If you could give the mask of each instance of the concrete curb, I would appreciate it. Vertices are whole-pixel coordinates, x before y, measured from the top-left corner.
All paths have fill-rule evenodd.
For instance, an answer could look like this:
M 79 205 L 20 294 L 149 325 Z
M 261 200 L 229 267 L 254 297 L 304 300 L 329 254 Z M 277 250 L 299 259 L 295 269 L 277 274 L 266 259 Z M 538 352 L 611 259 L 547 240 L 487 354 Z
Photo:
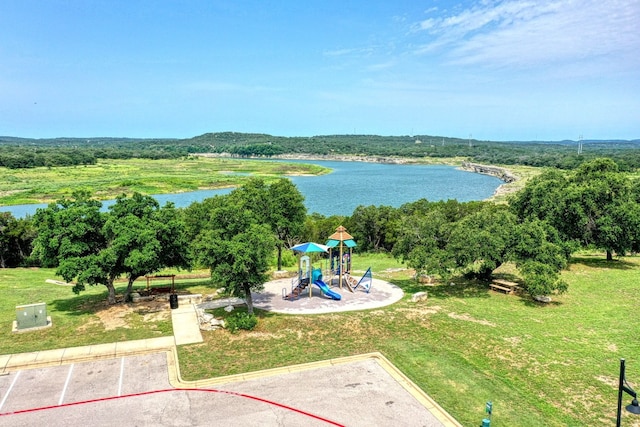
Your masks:
M 26 369 L 41 368 L 97 360 L 115 358 L 124 356 L 139 355 L 157 352 L 169 351 L 175 347 L 174 337 L 167 336 L 150 339 L 84 346 L 16 354 L 0 355 L 0 374 Z

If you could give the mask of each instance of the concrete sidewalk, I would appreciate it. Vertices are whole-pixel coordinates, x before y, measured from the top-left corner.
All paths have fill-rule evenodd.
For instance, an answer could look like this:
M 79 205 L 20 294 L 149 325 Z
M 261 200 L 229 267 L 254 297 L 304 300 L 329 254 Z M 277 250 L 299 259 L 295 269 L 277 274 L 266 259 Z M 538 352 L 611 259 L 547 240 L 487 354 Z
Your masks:
M 195 304 L 187 304 L 171 310 L 173 328 L 175 341 L 175 345 L 183 345 L 204 342 L 200 331 L 198 318 Z

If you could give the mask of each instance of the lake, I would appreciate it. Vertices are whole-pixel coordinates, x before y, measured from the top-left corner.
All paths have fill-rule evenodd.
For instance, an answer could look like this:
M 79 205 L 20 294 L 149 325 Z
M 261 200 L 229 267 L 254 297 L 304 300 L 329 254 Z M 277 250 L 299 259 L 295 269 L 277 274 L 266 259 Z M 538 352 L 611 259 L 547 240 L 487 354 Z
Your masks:
M 453 166 L 435 165 L 408 165 L 354 162 L 303 160 L 287 160 L 285 162 L 312 163 L 333 169 L 333 173 L 320 176 L 295 176 L 289 177 L 305 197 L 305 203 L 309 213 L 316 212 L 326 216 L 335 215 L 351 215 L 358 205 L 386 205 L 395 207 L 424 198 L 433 201 L 453 199 L 463 202 L 489 198 L 503 182 L 497 178 L 461 170 Z M 153 195 L 162 205 L 169 201 L 174 203 L 177 207 L 185 207 L 209 197 L 229 193 L 231 189 L 208 190 L 171 194 Z M 37 208 L 45 208 L 47 204 L 31 204 L 29 205 L 1 206 L 0 211 L 9 211 L 17 218 L 35 214 Z M 115 201 L 106 201 L 102 204 L 106 208 Z

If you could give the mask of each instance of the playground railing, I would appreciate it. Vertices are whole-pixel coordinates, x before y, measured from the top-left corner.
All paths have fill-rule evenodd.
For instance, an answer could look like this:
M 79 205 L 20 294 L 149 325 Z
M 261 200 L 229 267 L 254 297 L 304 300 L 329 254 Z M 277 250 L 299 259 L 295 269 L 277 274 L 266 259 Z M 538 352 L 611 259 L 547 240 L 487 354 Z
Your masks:
M 298 288 L 300 286 L 300 282 L 298 278 L 293 278 L 292 277 L 291 282 L 290 292 L 287 292 L 287 288 L 282 288 L 282 298 L 285 299 L 292 301 L 297 299 L 300 298 L 300 292 L 294 292 L 294 290 Z
M 362 286 L 368 294 L 369 293 L 372 285 L 372 276 L 371 267 L 369 267 L 362 277 L 358 282 L 354 288 L 354 292 L 359 286 Z

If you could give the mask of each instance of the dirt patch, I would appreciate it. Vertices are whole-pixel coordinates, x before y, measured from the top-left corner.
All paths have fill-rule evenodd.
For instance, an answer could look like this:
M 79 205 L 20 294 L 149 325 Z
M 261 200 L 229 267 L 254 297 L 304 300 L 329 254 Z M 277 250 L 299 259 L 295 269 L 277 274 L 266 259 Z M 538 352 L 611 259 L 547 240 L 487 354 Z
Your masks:
M 103 325 L 105 330 L 114 330 L 118 328 L 130 328 L 129 319 L 131 314 L 138 313 L 142 315 L 144 322 L 153 322 L 165 320 L 170 317 L 169 304 L 165 301 L 146 301 L 137 303 L 112 305 L 96 312 L 96 315 Z
M 72 283 L 68 283 L 63 281 L 51 279 L 46 279 L 45 282 L 51 284 L 55 284 L 61 286 L 66 286 L 71 287 L 75 285 Z
M 104 326 L 105 330 L 114 330 L 118 328 L 129 328 L 129 325 L 125 318 L 134 311 L 134 310 L 127 305 L 113 305 L 106 309 L 100 311 L 96 313 L 96 314 Z
M 417 308 L 400 308 L 396 311 L 405 313 L 406 318 L 410 320 L 417 320 L 415 319 L 424 320 L 428 316 L 439 312 L 441 308 L 440 306 L 431 306 L 431 307 L 419 309 Z
M 168 310 L 162 310 L 160 311 L 152 312 L 144 314 L 143 317 L 143 322 L 157 322 L 166 320 L 170 318 L 170 314 Z
M 250 334 L 251 338 L 260 340 L 264 340 L 279 339 L 283 338 L 283 335 L 279 334 L 261 332 L 257 332 L 253 331 Z
M 609 386 L 617 388 L 619 379 L 613 377 L 601 376 L 603 375 L 599 376 L 596 376 L 595 379 L 604 383 L 605 384 L 609 385 Z
M 520 337 L 507 337 L 503 339 L 505 340 L 505 341 L 515 346 L 515 345 L 519 345 L 522 341 L 522 338 Z
M 487 326 L 495 327 L 497 326 L 493 323 L 486 320 L 475 319 L 470 316 L 471 315 L 465 314 L 460 314 L 460 315 L 453 312 L 452 312 L 447 315 L 450 317 L 458 320 L 462 320 L 480 324 Z
M 388 268 L 384 270 L 383 269 L 383 273 L 393 273 L 406 271 L 409 269 L 405 268 Z

